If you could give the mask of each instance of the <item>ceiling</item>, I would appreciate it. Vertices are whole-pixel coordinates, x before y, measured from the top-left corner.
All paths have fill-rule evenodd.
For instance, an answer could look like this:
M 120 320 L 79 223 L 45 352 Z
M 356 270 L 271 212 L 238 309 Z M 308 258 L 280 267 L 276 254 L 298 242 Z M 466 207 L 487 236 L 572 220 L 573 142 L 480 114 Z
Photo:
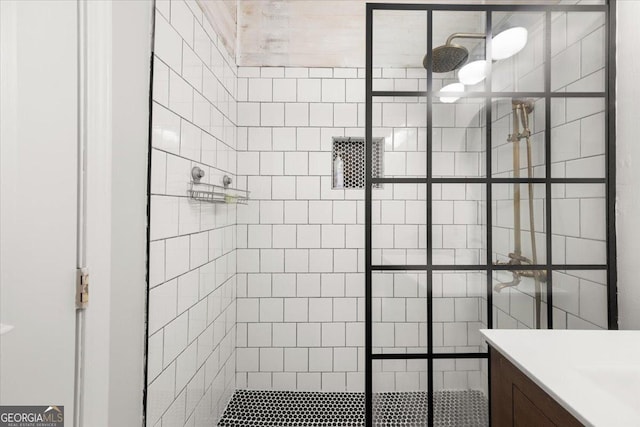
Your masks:
M 223 22 L 224 28 L 213 22 L 231 53 L 235 54 L 238 65 L 245 66 L 357 67 L 365 67 L 365 13 L 367 0 L 239 0 L 235 3 L 231 0 L 199 0 L 209 20 L 214 19 Z M 426 49 L 426 13 L 421 11 L 377 11 L 374 15 L 374 66 L 420 67 Z M 484 19 L 481 13 L 440 12 L 434 15 L 434 47 L 443 44 L 452 32 L 484 32 Z M 459 0 L 446 2 L 452 4 L 513 4 L 513 1 L 465 1 Z M 518 1 L 517 3 L 556 4 L 559 0 L 539 0 L 535 1 Z M 456 42 L 473 49 L 479 41 L 459 40 Z M 408 0 L 384 0 L 385 3 L 402 3 Z M 443 0 L 427 0 L 420 3 L 443 3 Z M 561 3 L 575 3 L 575 0 L 562 0 Z M 235 29 L 231 20 L 236 20 Z

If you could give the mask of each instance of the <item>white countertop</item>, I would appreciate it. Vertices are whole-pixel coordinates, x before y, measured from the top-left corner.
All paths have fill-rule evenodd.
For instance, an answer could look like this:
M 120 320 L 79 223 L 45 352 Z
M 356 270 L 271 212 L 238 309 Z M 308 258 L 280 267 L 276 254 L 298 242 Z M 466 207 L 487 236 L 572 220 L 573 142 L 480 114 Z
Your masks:
M 640 426 L 640 331 L 579 331 L 557 330 L 485 330 L 480 330 L 489 344 L 496 349 L 580 421 L 588 426 L 617 427 Z

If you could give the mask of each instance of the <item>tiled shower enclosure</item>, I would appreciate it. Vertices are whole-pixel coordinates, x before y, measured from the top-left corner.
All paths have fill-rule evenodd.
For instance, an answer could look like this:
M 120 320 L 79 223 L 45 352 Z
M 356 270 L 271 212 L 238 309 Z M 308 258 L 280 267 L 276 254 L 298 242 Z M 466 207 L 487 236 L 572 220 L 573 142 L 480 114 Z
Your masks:
M 487 425 L 487 350 L 478 331 L 482 328 L 615 328 L 615 266 L 609 264 L 613 243 L 605 230 L 613 225 L 609 165 L 613 139 L 609 134 L 608 6 L 602 1 L 564 1 L 552 6 L 459 6 L 377 4 L 368 5 L 368 68 L 250 67 L 238 66 L 195 3 L 178 0 L 156 3 L 151 172 L 151 216 L 147 425 L 244 425 L 278 419 L 300 425 L 337 421 L 338 425 L 376 425 Z M 490 56 L 492 36 L 517 25 L 528 29 L 527 45 L 512 57 L 490 62 L 485 79 L 454 94 L 440 89 L 459 80 L 459 71 L 433 74 L 422 62 L 453 33 L 477 33 L 483 37 L 454 40 L 469 50 L 471 62 Z M 221 185 L 224 174 L 232 177 L 234 186 L 251 191 L 248 205 L 214 204 L 189 199 L 187 191 L 193 165 L 205 170 L 205 182 Z M 349 189 L 332 188 L 333 161 L 350 137 L 353 145 L 344 159 L 371 173 L 367 183 L 350 172 Z M 524 135 L 523 119 L 513 105 L 525 105 L 531 154 L 524 137 L 513 142 L 514 126 Z M 270 411 L 274 405 L 300 408 L 284 413 Z

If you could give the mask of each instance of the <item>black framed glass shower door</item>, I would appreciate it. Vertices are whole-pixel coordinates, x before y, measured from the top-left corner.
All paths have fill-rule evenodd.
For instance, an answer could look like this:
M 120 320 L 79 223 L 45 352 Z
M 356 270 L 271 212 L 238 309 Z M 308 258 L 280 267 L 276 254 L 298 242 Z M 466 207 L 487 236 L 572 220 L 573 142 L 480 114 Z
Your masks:
M 484 328 L 617 328 L 614 205 L 615 194 L 614 63 L 612 4 L 600 4 L 578 5 L 480 5 L 366 4 L 366 91 L 365 141 L 384 138 L 383 175 L 372 176 L 374 155 L 371 144 L 366 144 L 365 227 L 365 406 L 366 425 L 392 425 L 400 421 L 433 426 L 460 415 L 459 426 L 488 424 L 488 354 L 477 330 Z M 443 57 L 443 51 L 455 45 L 464 47 L 469 57 L 449 72 L 433 71 L 436 62 L 456 61 L 454 52 Z M 496 36 L 512 28 L 526 28 L 526 45 L 519 49 Z

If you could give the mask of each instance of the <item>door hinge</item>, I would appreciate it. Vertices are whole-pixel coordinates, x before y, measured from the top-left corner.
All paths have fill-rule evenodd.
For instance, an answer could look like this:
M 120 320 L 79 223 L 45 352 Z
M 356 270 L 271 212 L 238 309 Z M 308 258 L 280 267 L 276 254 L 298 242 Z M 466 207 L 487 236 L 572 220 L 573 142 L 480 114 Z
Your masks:
M 88 306 L 89 296 L 89 273 L 87 268 L 79 268 L 77 271 L 76 296 L 76 309 L 84 309 Z

